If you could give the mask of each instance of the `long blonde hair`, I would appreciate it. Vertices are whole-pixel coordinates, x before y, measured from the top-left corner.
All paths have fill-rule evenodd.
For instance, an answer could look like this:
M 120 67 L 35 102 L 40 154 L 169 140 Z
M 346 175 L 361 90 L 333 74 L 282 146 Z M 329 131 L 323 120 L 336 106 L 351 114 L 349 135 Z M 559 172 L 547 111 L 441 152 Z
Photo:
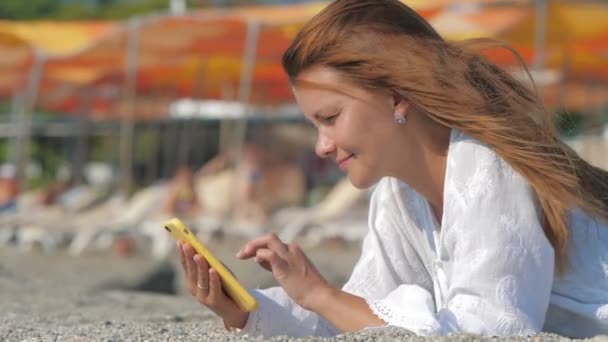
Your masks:
M 296 85 L 298 74 L 313 66 L 322 65 L 334 69 L 347 79 L 365 88 L 390 90 L 406 99 L 437 123 L 465 132 L 489 146 L 527 180 L 534 190 L 543 213 L 543 230 L 555 250 L 556 268 L 560 275 L 566 269 L 569 234 L 569 209 L 579 208 L 591 215 L 608 221 L 608 173 L 587 163 L 558 138 L 549 114 L 534 91 L 481 55 L 479 49 L 505 45 L 489 40 L 480 40 L 451 43 L 446 41 L 416 12 L 397 0 L 335 0 L 304 26 L 283 56 L 283 66 L 292 83 Z M 526 71 L 519 55 L 511 49 Z

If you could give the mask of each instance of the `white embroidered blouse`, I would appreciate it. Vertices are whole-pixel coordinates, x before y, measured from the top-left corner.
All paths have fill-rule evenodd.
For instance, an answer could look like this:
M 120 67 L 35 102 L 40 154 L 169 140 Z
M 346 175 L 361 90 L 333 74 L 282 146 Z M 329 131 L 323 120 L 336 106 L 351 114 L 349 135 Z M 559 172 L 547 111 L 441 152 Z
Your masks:
M 538 209 L 531 189 L 525 180 L 491 149 L 463 133 L 452 130 L 444 188 L 444 207 L 441 228 L 437 222 L 427 201 L 407 185 L 393 178 L 380 180 L 371 198 L 369 218 L 369 231 L 363 243 L 362 254 L 343 290 L 365 299 L 373 312 L 390 325 L 406 328 L 419 335 L 443 335 L 454 332 L 464 332 L 494 336 L 525 335 L 547 330 L 569 337 L 586 337 L 608 332 L 608 225 L 578 211 L 571 211 L 571 240 L 568 272 L 561 279 L 554 275 L 554 252 L 540 225 Z M 292 301 L 280 287 L 253 291 L 261 307 L 251 314 L 242 332 L 255 336 L 289 335 L 294 337 L 335 335 L 340 332 L 316 313 L 304 310 Z

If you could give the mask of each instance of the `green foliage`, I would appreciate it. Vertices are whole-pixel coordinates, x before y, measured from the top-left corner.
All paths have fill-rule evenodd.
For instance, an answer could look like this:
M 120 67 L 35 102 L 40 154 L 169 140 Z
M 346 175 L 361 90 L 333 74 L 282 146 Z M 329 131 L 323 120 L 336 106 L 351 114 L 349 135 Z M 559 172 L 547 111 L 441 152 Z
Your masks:
M 10 121 L 11 117 L 11 104 L 7 101 L 0 101 L 0 122 L 6 122 Z
M 160 147 L 160 137 L 158 131 L 150 129 L 148 130 L 139 130 L 135 136 L 134 141 L 134 163 L 145 163 L 149 160 L 154 157 Z
M 602 110 L 601 117 L 601 119 L 603 124 L 608 125 L 608 103 L 607 103 Z
M 0 3 L 0 19 L 24 20 L 41 18 L 53 13 L 61 6 L 61 2 L 54 0 L 2 0 Z
M 120 146 L 120 142 L 118 138 L 113 136 L 99 136 L 95 137 L 91 137 L 89 140 L 89 158 L 91 161 L 108 162 L 115 162 L 117 157 L 117 151 L 119 151 Z
M 49 140 L 42 139 L 38 140 L 32 140 L 30 147 L 30 159 L 40 165 L 42 170 L 40 177 L 27 179 L 27 188 L 37 188 L 52 183 L 58 178 L 56 173 L 59 168 L 65 161 L 59 146 L 56 144 L 51 144 Z
M 97 5 L 102 7 L 106 7 L 112 5 L 116 3 L 116 0 L 96 0 Z
M 584 130 L 584 126 L 586 122 L 586 118 L 584 114 L 577 112 L 562 112 L 556 114 L 554 122 L 557 130 L 561 136 L 568 137 L 575 136 L 579 134 Z
M 62 20 L 77 20 L 75 19 L 84 20 L 90 20 L 99 18 L 99 14 L 95 7 L 78 4 L 72 4 L 70 5 L 62 6 L 55 11 L 49 19 Z
M 169 0 L 140 0 L 136 1 L 96 0 L 97 5 L 89 4 L 82 2 L 77 2 L 63 3 L 57 0 L 0 0 L 0 19 L 25 20 L 39 19 L 62 20 L 116 20 L 125 19 L 135 15 L 161 11 L 167 11 L 169 7 Z M 192 9 L 192 8 L 205 7 L 211 5 L 213 1 L 201 0 L 186 0 L 187 8 Z
M 168 0 L 147 0 L 145 1 L 136 1 L 110 5 L 99 8 L 99 14 L 102 19 L 124 19 L 139 14 L 165 10 L 168 8 Z
M 0 163 L 4 163 L 8 161 L 9 139 L 3 139 L 1 140 L 0 141 Z

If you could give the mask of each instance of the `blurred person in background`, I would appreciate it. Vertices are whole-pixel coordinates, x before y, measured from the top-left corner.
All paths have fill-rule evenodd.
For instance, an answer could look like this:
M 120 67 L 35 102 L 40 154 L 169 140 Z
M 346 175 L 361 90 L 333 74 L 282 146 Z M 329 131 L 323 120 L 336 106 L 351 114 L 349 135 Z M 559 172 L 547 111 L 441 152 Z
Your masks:
M 49 207 L 57 204 L 60 197 L 64 194 L 69 190 L 71 186 L 71 182 L 67 180 L 60 179 L 53 181 L 46 185 L 41 189 L 37 200 L 35 204 L 37 204 L 43 207 Z
M 558 139 L 546 110 L 534 92 L 481 55 L 478 48 L 496 46 L 483 41 L 448 43 L 419 15 L 398 0 L 335 0 L 304 26 L 282 58 L 298 104 L 318 130 L 317 155 L 335 160 L 357 188 L 375 187 L 370 206 L 369 232 L 363 243 L 362 254 L 348 282 L 340 289 L 325 279 L 296 244 L 285 244 L 274 235 L 265 235 L 248 242 L 236 255 L 242 259 L 253 259 L 273 274 L 280 287 L 252 291 L 261 305 L 258 310 L 245 314 L 223 293 L 218 276 L 188 244 L 182 245 L 180 256 L 191 295 L 218 314 L 227 326 L 254 336 L 331 336 L 339 333 L 390 325 L 405 328 L 419 335 L 444 335 L 461 332 L 493 336 L 527 335 L 547 331 L 570 337 L 587 337 L 608 332 L 608 173 L 588 164 Z
M 271 214 L 278 208 L 302 204 L 306 191 L 305 176 L 296 164 L 280 153 L 256 144 L 246 144 L 243 149 L 243 160 L 239 167 L 237 174 L 242 183 L 238 188 L 236 207 L 239 208 L 238 215 L 244 218 L 251 219 L 261 223 L 266 222 Z
M 164 213 L 170 216 L 189 217 L 199 214 L 202 208 L 196 192 L 194 174 L 190 167 L 186 165 L 182 165 L 177 170 L 175 175 L 169 184 L 167 197 L 163 207 Z
M 302 204 L 306 195 L 306 179 L 303 171 L 295 161 L 294 150 L 289 148 L 285 141 L 273 134 L 273 129 L 268 129 L 247 137 L 246 141 L 239 147 L 233 147 L 215 157 L 203 165 L 196 174 L 197 189 L 200 199 L 203 214 L 219 216 L 227 216 L 233 206 L 234 208 L 232 219 L 258 227 L 267 223 L 270 216 L 279 208 Z
M 16 212 L 17 208 L 17 198 L 19 191 L 19 189 L 15 175 L 15 168 L 11 165 L 2 165 L 0 168 L 0 213 Z

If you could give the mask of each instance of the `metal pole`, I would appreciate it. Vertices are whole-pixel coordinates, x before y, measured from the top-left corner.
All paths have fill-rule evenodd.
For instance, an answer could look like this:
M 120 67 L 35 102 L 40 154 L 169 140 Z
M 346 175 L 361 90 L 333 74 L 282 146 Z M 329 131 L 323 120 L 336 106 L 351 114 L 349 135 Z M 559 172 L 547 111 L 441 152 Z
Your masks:
M 7 160 L 15 165 L 16 165 L 18 161 L 18 141 L 20 124 L 19 123 L 19 115 L 23 113 L 24 96 L 25 90 L 15 89 L 11 100 L 10 119 L 10 125 L 7 127 L 11 127 L 7 131 L 6 137 L 8 137 L 10 142 L 9 154 Z M 3 133 L 3 137 L 5 136 Z
M 74 154 L 71 159 L 72 161 L 72 179 L 75 185 L 81 184 L 84 179 L 84 170 L 88 156 L 88 140 L 90 136 L 90 124 L 88 114 L 90 112 L 91 102 L 94 90 L 87 87 L 82 91 L 81 100 L 80 112 L 75 125 L 77 132 L 75 132 L 76 144 Z
M 120 161 L 121 175 L 119 192 L 124 198 L 128 197 L 131 189 L 132 183 L 133 146 L 135 106 L 136 98 L 137 67 L 138 59 L 140 23 L 139 18 L 135 17 L 128 22 L 126 45 L 125 68 L 125 87 L 124 89 L 125 109 L 121 116 L 120 135 Z
M 238 97 L 239 101 L 245 108 L 244 117 L 236 120 L 235 135 L 233 142 L 238 145 L 242 144 L 246 129 L 247 121 L 247 116 L 250 111 L 249 105 L 253 79 L 255 69 L 259 36 L 260 34 L 261 24 L 257 21 L 253 20 L 249 20 L 248 23 L 247 33 L 243 59 L 243 67 L 241 72 Z
M 180 15 L 185 13 L 187 8 L 186 1 L 184 0 L 169 0 L 169 9 L 170 13 L 176 15 Z
M 37 51 L 34 51 L 34 61 L 28 76 L 28 81 L 26 91 L 23 97 L 23 103 L 20 107 L 21 113 L 21 123 L 19 133 L 17 137 L 16 152 L 16 179 L 20 189 L 25 189 L 26 168 L 29 162 L 29 149 L 31 141 L 34 108 L 38 98 L 40 85 L 46 61 L 46 57 Z
M 245 108 L 243 117 L 236 119 L 233 134 L 232 145 L 235 149 L 235 160 L 236 168 L 238 168 L 242 160 L 241 146 L 244 142 L 247 126 L 247 122 L 250 111 L 249 107 L 253 78 L 256 62 L 258 44 L 261 27 L 261 24 L 257 21 L 249 19 L 247 25 L 247 32 L 243 60 L 243 67 L 242 67 L 238 94 L 240 103 Z M 233 196 L 232 207 L 230 211 L 234 215 L 235 205 L 238 193 L 236 186 L 233 190 Z

